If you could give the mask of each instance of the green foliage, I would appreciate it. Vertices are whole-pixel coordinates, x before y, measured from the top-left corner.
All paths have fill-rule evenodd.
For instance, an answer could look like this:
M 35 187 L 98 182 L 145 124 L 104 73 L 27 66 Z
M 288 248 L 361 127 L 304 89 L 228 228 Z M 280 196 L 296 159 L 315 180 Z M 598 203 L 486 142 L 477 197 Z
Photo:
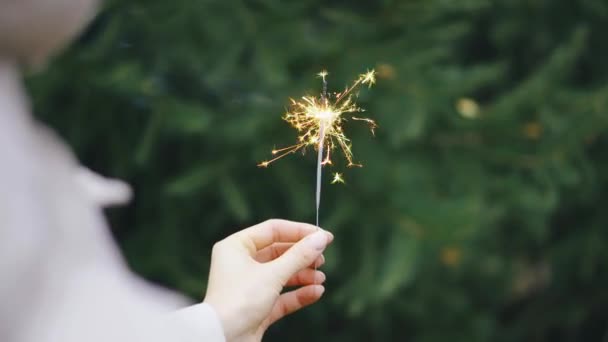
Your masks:
M 600 340 L 605 334 L 608 299 L 608 214 L 602 208 L 608 206 L 608 133 L 608 48 L 604 36 L 608 20 L 608 6 L 604 0 L 330 1 L 306 0 L 289 2 L 278 0 L 170 1 L 110 1 L 85 36 L 47 71 L 29 80 L 38 117 L 55 127 L 70 143 L 84 163 L 105 174 L 130 181 L 137 197 L 129 207 L 109 212 L 115 232 L 133 269 L 151 279 L 201 299 L 212 243 L 239 229 L 270 217 L 313 221 L 314 156 L 291 157 L 264 170 L 256 167 L 274 145 L 291 144 L 296 133 L 279 119 L 290 97 L 320 91 L 314 74 L 324 67 L 330 71 L 330 88 L 338 89 L 369 67 L 378 70 L 378 86 L 362 93 L 358 101 L 380 125 L 374 140 L 362 129 L 348 125 L 355 155 L 366 167 L 346 171 L 346 186 L 323 185 L 322 225 L 336 233 L 336 242 L 327 252 L 328 294 L 323 302 L 271 328 L 267 340 L 286 341 L 577 341 Z

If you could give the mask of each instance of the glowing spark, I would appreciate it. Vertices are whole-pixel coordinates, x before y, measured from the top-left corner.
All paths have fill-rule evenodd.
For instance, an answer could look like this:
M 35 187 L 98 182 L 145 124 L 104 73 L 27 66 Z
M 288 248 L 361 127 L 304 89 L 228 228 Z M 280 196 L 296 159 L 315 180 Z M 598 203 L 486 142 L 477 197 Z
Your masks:
M 345 182 L 341 173 L 336 173 L 338 172 L 334 173 L 334 177 L 331 183 L 331 184 L 335 184 L 340 183 L 344 184 Z
M 375 84 L 376 81 L 375 76 L 375 70 L 372 69 L 370 72 L 369 69 L 366 73 L 361 75 L 364 79 L 362 81 L 363 84 L 367 83 L 368 84 L 368 88 L 371 88 L 372 85 Z
M 274 158 L 257 164 L 261 167 L 266 167 L 270 164 L 290 154 L 300 151 L 305 152 L 306 148 L 311 146 L 317 150 L 323 145 L 325 156 L 322 165 L 331 164 L 331 152 L 337 148 L 342 151 L 349 167 L 362 165 L 354 163 L 351 140 L 344 134 L 343 125 L 347 120 L 347 115 L 365 111 L 354 102 L 354 90 L 363 85 L 370 87 L 376 82 L 376 73 L 373 69 L 359 75 L 352 85 L 345 88 L 342 92 L 332 93 L 327 93 L 325 88 L 328 72 L 323 70 L 316 75 L 323 79 L 324 91 L 320 96 L 304 96 L 298 101 L 290 98 L 290 107 L 282 118 L 298 131 L 299 135 L 296 144 L 271 151 Z M 373 119 L 356 117 L 351 115 L 350 118 L 355 121 L 361 121 L 367 124 L 373 135 L 377 126 Z

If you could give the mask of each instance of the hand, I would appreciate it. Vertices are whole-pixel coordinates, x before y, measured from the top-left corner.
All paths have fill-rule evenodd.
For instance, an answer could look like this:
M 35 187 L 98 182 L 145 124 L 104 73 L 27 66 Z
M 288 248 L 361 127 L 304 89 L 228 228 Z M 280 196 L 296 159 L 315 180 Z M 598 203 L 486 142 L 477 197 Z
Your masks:
M 324 291 L 323 283 L 326 277 L 322 272 L 314 270 L 311 266 L 321 266 L 324 261 L 322 252 L 333 239 L 333 235 L 313 225 L 281 220 L 269 220 L 234 234 L 216 244 L 213 248 L 211 266 L 207 291 L 204 301 L 215 309 L 221 321 L 227 341 L 260 341 L 267 328 L 276 321 L 287 315 L 319 300 Z M 297 289 L 282 293 L 284 286 L 301 286 Z

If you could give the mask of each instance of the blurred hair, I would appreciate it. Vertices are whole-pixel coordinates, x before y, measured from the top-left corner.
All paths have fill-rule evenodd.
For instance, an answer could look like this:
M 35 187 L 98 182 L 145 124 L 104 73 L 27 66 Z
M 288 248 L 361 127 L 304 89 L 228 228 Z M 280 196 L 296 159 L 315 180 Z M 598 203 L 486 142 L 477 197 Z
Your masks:
M 38 66 L 45 63 L 47 59 L 66 45 L 88 22 L 93 16 L 97 7 L 98 0 L 0 0 L 0 58 L 9 59 L 30 66 Z

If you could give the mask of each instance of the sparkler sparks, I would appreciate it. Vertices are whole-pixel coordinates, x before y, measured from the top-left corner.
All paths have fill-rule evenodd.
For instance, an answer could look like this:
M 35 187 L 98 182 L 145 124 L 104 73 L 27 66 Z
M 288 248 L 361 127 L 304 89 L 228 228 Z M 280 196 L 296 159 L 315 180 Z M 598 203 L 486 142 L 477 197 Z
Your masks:
M 359 75 L 352 85 L 348 86 L 341 92 L 327 94 L 327 84 L 326 79 L 328 72 L 324 70 L 316 74 L 323 80 L 323 91 L 319 97 L 313 96 L 304 96 L 298 101 L 290 98 L 290 108 L 282 118 L 299 132 L 296 144 L 286 147 L 272 150 L 273 158 L 257 165 L 261 167 L 266 167 L 270 164 L 290 154 L 300 151 L 305 152 L 306 148 L 311 146 L 318 151 L 320 156 L 325 155 L 320 164 L 325 165 L 332 163 L 331 157 L 332 151 L 338 148 L 342 151 L 349 167 L 362 166 L 354 162 L 353 157 L 351 140 L 346 136 L 343 130 L 343 124 L 347 121 L 349 114 L 365 111 L 354 102 L 354 90 L 363 85 L 370 87 L 375 84 L 376 74 L 374 70 Z M 358 117 L 350 115 L 350 119 L 367 123 L 373 135 L 377 126 L 372 119 Z
M 334 173 L 334 177 L 331 183 L 331 184 L 335 184 L 339 183 L 344 184 L 345 182 L 341 173 L 336 173 L 338 172 Z

